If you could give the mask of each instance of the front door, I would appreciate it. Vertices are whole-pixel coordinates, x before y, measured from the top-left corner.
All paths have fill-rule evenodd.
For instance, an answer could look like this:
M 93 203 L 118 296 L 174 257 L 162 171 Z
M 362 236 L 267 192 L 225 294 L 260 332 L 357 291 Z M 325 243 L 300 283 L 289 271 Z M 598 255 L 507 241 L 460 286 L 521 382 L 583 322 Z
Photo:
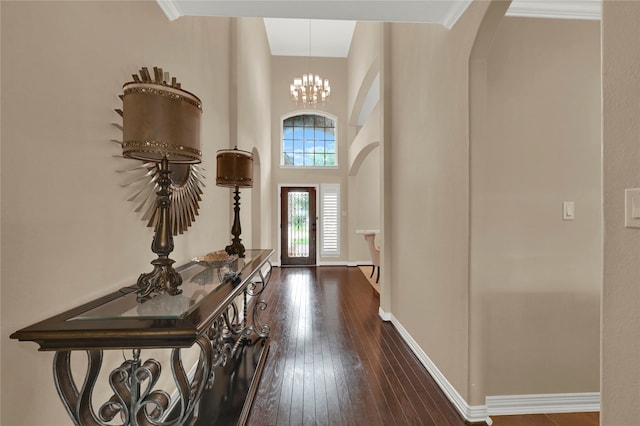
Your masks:
M 281 262 L 282 266 L 293 265 L 316 265 L 316 190 L 312 187 L 281 187 Z

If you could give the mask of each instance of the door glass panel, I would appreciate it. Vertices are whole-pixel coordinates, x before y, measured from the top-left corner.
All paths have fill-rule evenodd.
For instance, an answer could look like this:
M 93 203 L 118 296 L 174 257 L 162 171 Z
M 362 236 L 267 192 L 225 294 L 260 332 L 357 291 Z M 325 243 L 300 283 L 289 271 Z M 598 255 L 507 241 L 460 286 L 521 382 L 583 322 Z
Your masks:
M 309 257 L 309 192 L 304 192 L 292 191 L 288 193 L 288 228 L 289 238 L 288 257 Z

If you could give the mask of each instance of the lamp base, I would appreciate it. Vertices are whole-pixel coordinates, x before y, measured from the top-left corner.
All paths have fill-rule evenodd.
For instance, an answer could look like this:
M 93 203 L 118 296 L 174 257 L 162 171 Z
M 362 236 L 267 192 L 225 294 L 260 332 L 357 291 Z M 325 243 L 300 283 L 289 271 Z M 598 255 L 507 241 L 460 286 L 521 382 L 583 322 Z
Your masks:
M 178 288 L 182 283 L 182 278 L 171 265 L 175 262 L 168 257 L 174 247 L 173 238 L 170 227 L 171 186 L 169 163 L 166 156 L 159 165 L 159 176 L 157 183 L 160 188 L 157 193 L 157 206 L 159 217 L 151 247 L 153 252 L 159 257 L 151 262 L 154 267 L 153 272 L 141 274 L 137 283 L 139 287 L 137 301 L 145 300 L 155 294 L 166 292 L 171 295 L 176 295 L 183 292 Z
M 235 185 L 234 198 L 234 222 L 232 227 L 231 232 L 233 236 L 231 245 L 225 247 L 225 251 L 230 255 L 238 255 L 238 257 L 243 258 L 245 257 L 245 247 L 241 244 L 241 240 L 240 235 L 241 235 L 240 212 L 240 200 L 239 187 Z
M 176 295 L 182 293 L 182 290 L 178 288 L 182 283 L 182 276 L 171 266 L 174 262 L 172 259 L 159 257 L 150 263 L 154 266 L 154 270 L 149 273 L 144 273 L 139 276 L 137 283 L 139 289 L 137 299 L 142 300 L 149 298 L 154 294 L 165 292 L 171 295 Z
M 236 255 L 241 258 L 245 258 L 245 247 L 238 241 L 234 240 L 232 244 L 225 247 L 225 251 L 230 255 Z

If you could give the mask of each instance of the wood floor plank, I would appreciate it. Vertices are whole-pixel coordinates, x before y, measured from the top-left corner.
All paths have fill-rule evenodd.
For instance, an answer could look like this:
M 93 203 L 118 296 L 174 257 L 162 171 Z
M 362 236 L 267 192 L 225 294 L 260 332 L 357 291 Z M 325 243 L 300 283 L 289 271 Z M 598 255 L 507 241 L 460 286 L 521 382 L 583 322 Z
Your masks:
M 537 414 L 535 415 L 516 415 L 498 416 L 492 417 L 493 422 L 493 426 L 557 426 L 547 415 L 543 414 Z
M 324 320 L 324 316 L 319 298 L 315 297 L 313 301 L 312 310 L 312 326 L 313 338 L 311 343 L 312 363 L 312 371 L 313 379 L 311 384 L 314 390 L 314 422 L 319 426 L 329 425 L 329 415 L 325 375 L 325 369 L 323 353 L 322 340 L 327 335 L 322 326 Z
M 399 425 L 463 426 L 465 422 L 390 322 L 384 322 L 378 317 L 379 296 L 359 269 L 346 267 L 302 267 L 298 268 L 274 268 L 270 284 L 260 297 L 269 304 L 261 319 L 270 325 L 270 350 L 259 387 L 248 420 L 250 426 L 350 425 L 384 426 Z M 597 413 L 575 413 L 571 414 L 520 416 L 492 416 L 494 426 L 597 426 L 599 421 Z
M 359 293 L 354 299 L 352 295 L 345 294 L 351 289 L 362 289 L 363 287 L 352 285 L 352 281 L 342 275 L 341 280 L 350 284 L 341 286 L 341 312 L 342 322 L 345 326 L 345 331 L 349 332 L 351 344 L 350 350 L 356 350 L 357 364 L 361 373 L 355 376 L 356 386 L 362 392 L 357 397 L 364 402 L 368 402 L 365 409 L 361 407 L 357 416 L 370 424 L 376 424 L 380 421 L 384 424 L 398 424 L 399 418 L 393 415 L 394 411 L 392 407 L 394 401 L 386 382 L 379 373 L 380 366 L 377 361 L 369 362 L 369 357 L 378 357 L 379 351 L 363 348 L 364 343 L 371 339 L 362 337 L 371 335 L 361 328 L 362 320 L 370 320 L 367 315 L 363 316 L 359 311 L 360 303 L 355 305 L 347 303 L 351 300 L 367 300 L 371 295 L 367 295 L 363 299 Z M 366 399 L 361 398 L 362 394 L 368 395 Z
M 414 383 L 416 387 L 416 391 L 421 397 L 421 402 L 437 425 L 459 425 L 460 417 L 456 410 L 440 389 L 435 381 L 419 362 L 414 354 L 407 350 L 400 350 L 407 346 L 391 324 L 385 326 L 384 333 L 391 348 L 395 348 L 398 354 L 402 355 L 402 359 L 400 362 L 416 379 Z
M 331 425 L 339 425 L 343 424 L 342 416 L 340 408 L 340 403 L 338 399 L 338 394 L 335 374 L 337 374 L 333 364 L 333 359 L 331 355 L 330 343 L 328 334 L 325 333 L 320 340 L 322 352 L 322 365 L 324 372 L 325 387 L 328 416 L 328 423 Z
M 386 424 L 394 424 L 395 419 L 391 418 L 385 418 L 380 415 L 380 409 L 384 409 L 385 413 L 389 411 L 386 406 L 380 408 L 380 404 L 376 404 L 371 384 L 368 379 L 371 375 L 372 365 L 369 361 L 368 356 L 372 353 L 367 350 L 363 349 L 362 342 L 369 339 L 361 339 L 360 336 L 366 332 L 357 321 L 350 317 L 346 316 L 342 321 L 347 324 L 350 332 L 351 348 L 350 364 L 355 373 L 352 378 L 353 384 L 351 389 L 354 400 L 358 401 L 358 406 L 353 408 L 355 417 L 360 419 L 361 424 L 378 424 L 382 421 Z
M 314 284 L 310 281 L 305 283 L 306 291 L 305 289 L 306 300 L 300 300 L 305 309 L 305 318 L 299 322 L 304 334 L 304 338 L 303 373 L 304 377 L 303 382 L 303 398 L 304 402 L 303 417 L 303 425 L 313 425 L 317 424 L 316 401 L 316 384 L 321 385 L 315 381 L 314 349 L 313 345 L 318 333 L 314 326 L 318 321 L 313 308 L 317 300 L 317 293 L 314 288 Z
M 372 379 L 369 383 L 370 388 L 374 389 L 375 394 L 380 402 L 384 402 L 384 409 L 378 413 L 381 417 L 383 424 L 407 424 L 408 421 L 403 410 L 399 409 L 400 403 L 388 376 L 387 360 L 379 345 L 371 343 L 371 339 L 356 338 L 354 340 L 354 347 L 358 349 L 361 362 L 366 367 L 369 378 Z M 353 317 L 359 315 L 356 313 L 351 314 L 354 307 L 345 306 L 345 322 L 351 324 L 352 327 L 359 322 Z M 366 335 L 372 337 L 375 332 L 361 324 L 361 330 L 356 334 L 360 336 Z M 392 413 L 400 413 L 400 415 L 392 415 Z
M 377 303 L 369 308 L 369 312 L 375 313 L 368 317 L 365 323 L 369 330 L 368 333 L 375 333 L 378 335 L 377 344 L 375 350 L 383 356 L 376 360 L 390 366 L 397 381 L 402 384 L 397 388 L 402 391 L 401 399 L 403 404 L 411 408 L 406 410 L 407 418 L 404 420 L 409 424 L 434 425 L 445 426 L 450 423 L 442 421 L 437 422 L 426 408 L 422 400 L 425 396 L 425 392 L 416 388 L 415 383 L 423 377 L 416 377 L 413 370 L 407 369 L 399 360 L 405 361 L 404 355 L 410 352 L 406 345 L 398 346 L 391 344 L 384 339 L 380 338 L 384 326 L 377 315 L 377 308 L 379 301 L 377 293 L 369 285 L 369 291 L 373 291 L 373 298 Z M 356 279 L 363 275 L 358 273 L 354 275 Z M 415 357 L 410 362 L 417 364 Z M 424 374 L 427 374 L 422 367 Z M 391 330 L 396 333 L 395 329 Z M 437 408 L 432 405 L 433 409 Z
M 260 418 L 253 417 L 262 424 L 276 424 L 282 383 L 282 370 L 285 358 L 281 356 L 282 346 L 281 341 L 271 341 L 270 348 L 271 358 L 274 362 L 265 365 L 263 372 L 261 383 L 254 400 L 254 405 L 262 407 L 259 412 Z M 286 308 L 290 305 L 282 303 L 283 293 L 278 291 L 274 291 L 259 295 L 266 301 L 267 306 L 276 307 L 282 306 Z M 265 321 L 270 324 L 272 333 L 277 333 L 281 336 L 281 340 L 286 338 L 280 327 L 280 322 Z
M 546 414 L 557 426 L 599 426 L 599 412 L 586 412 L 584 413 L 562 413 Z
M 281 392 L 277 416 L 277 424 L 291 424 L 292 410 L 300 410 L 302 406 L 293 407 L 293 392 L 295 376 L 295 359 L 297 344 L 298 328 L 294 326 L 298 321 L 300 313 L 298 300 L 300 291 L 298 291 L 298 287 L 292 286 L 286 288 L 288 299 L 293 308 L 288 318 L 280 318 L 284 327 L 289 329 L 287 340 L 281 341 L 284 345 L 283 350 L 284 363 L 283 368 Z
M 344 349 L 344 344 L 342 343 L 343 335 L 339 332 L 334 332 L 329 338 L 329 345 L 332 361 L 334 368 L 337 393 L 343 424 L 348 425 L 356 425 L 356 419 L 354 419 L 352 411 L 352 403 L 349 390 L 351 385 L 351 371 L 345 369 L 341 353 Z

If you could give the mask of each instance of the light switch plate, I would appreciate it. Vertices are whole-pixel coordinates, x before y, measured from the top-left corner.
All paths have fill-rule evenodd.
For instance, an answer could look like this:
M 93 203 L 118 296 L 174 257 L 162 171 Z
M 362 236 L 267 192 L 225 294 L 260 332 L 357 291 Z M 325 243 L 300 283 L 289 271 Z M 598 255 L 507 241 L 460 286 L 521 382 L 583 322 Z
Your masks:
M 575 218 L 575 203 L 572 201 L 564 201 L 563 204 L 563 220 L 574 220 Z
M 640 228 L 640 188 L 633 189 L 625 189 L 625 227 L 630 228 Z

